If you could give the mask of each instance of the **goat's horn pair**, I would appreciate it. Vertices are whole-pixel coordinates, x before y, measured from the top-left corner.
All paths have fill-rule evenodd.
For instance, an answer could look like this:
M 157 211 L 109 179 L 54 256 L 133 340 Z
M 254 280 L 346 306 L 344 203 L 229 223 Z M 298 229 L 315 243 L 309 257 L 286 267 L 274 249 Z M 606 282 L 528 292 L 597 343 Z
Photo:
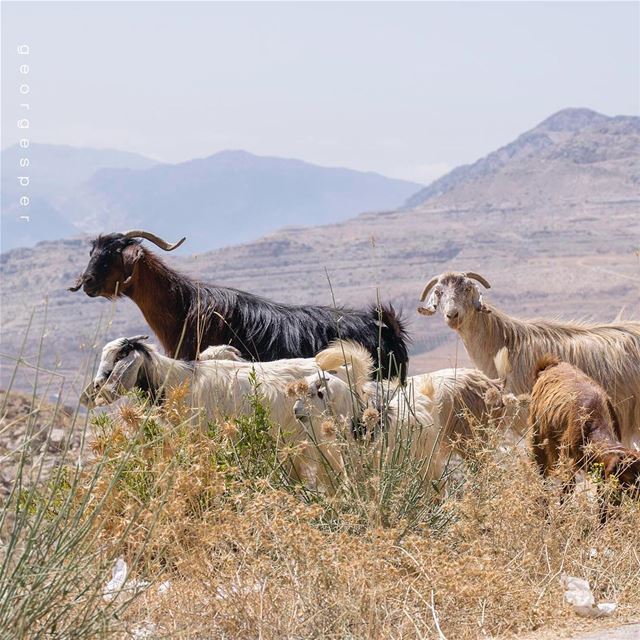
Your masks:
M 421 295 L 420 298 L 420 302 L 424 302 L 431 289 L 435 286 L 439 279 L 439 276 L 434 276 L 428 283 L 423 290 Z
M 491 287 L 490 283 L 482 276 L 481 275 L 474 272 L 464 272 L 465 277 L 476 280 L 477 281 L 485 287 L 485 288 L 490 289 Z
M 186 239 L 186 237 L 184 237 L 175 243 L 171 244 L 152 233 L 144 230 L 130 230 L 122 235 L 126 238 L 142 238 L 148 240 L 156 245 L 166 251 L 171 251 L 179 247 Z

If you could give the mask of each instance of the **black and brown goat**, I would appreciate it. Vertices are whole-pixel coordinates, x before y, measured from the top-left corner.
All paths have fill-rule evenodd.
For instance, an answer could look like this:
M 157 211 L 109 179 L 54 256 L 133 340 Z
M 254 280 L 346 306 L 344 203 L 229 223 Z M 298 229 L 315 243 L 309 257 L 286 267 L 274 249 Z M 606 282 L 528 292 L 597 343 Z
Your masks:
M 167 252 L 177 248 L 185 239 L 171 245 L 148 231 L 137 230 L 100 236 L 93 241 L 88 265 L 71 291 L 77 291 L 81 286 L 87 295 L 108 297 L 127 296 L 135 302 L 168 355 L 181 359 L 194 360 L 203 349 L 213 345 L 228 344 L 237 348 L 245 358 L 262 361 L 299 357 L 312 357 L 336 339 L 352 340 L 364 346 L 378 363 L 385 378 L 399 375 L 404 381 L 408 362 L 406 330 L 392 306 L 371 306 L 367 311 L 314 305 L 288 305 L 274 302 L 243 291 L 198 282 L 173 270 L 140 243 L 140 238 L 149 240 Z
M 578 368 L 551 355 L 545 355 L 537 364 L 529 411 L 529 423 L 531 430 L 533 455 L 540 471 L 546 477 L 560 465 L 565 463 L 568 474 L 564 483 L 564 493 L 571 491 L 575 485 L 575 475 L 580 470 L 589 470 L 596 464 L 600 465 L 605 480 L 611 477 L 616 478 L 623 489 L 634 489 L 640 476 L 640 453 L 622 447 L 620 428 L 615 410 L 609 397 L 602 387 Z M 606 519 L 606 506 L 601 502 L 601 521 Z

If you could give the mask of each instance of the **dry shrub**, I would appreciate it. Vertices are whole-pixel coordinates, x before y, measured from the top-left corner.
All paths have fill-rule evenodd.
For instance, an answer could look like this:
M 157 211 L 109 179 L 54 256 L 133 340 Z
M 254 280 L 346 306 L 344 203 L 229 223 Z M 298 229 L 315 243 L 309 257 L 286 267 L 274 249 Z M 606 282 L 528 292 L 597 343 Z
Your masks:
M 172 582 L 170 590 L 159 594 L 153 584 L 126 613 L 130 622 L 152 621 L 157 631 L 171 637 L 288 638 L 393 638 L 426 637 L 467 638 L 507 636 L 535 629 L 577 625 L 574 613 L 563 604 L 560 576 L 565 573 L 588 579 L 598 599 L 612 599 L 620 604 L 619 619 L 640 611 L 640 565 L 635 551 L 640 541 L 638 504 L 626 498 L 611 523 L 599 528 L 593 491 L 580 491 L 560 506 L 558 488 L 545 486 L 521 449 L 504 447 L 500 434 L 479 426 L 477 439 L 468 443 L 464 490 L 437 502 L 435 492 L 423 491 L 421 517 L 408 525 L 399 508 L 391 509 L 386 522 L 380 517 L 381 497 L 394 470 L 367 468 L 366 452 L 352 456 L 360 463 L 347 468 L 347 489 L 330 497 L 316 495 L 287 481 L 275 454 L 268 464 L 249 466 L 245 457 L 274 454 L 270 444 L 238 443 L 256 417 L 199 430 L 159 419 L 143 458 L 154 478 L 172 478 L 162 508 L 151 498 L 140 522 L 156 521 L 136 571 Z M 126 513 L 129 488 L 123 488 L 107 537 L 118 532 L 118 513 Z M 131 530 L 129 554 L 133 557 L 147 530 Z M 413 485 L 408 481 L 393 486 L 398 496 Z M 129 438 L 147 433 L 139 427 Z M 119 442 L 119 425 L 111 432 Z
M 640 612 L 640 565 L 636 552 L 640 542 L 639 505 L 627 498 L 607 526 L 599 527 L 593 491 L 580 491 L 560 505 L 558 488 L 545 486 L 521 449 L 505 447 L 497 431 L 479 424 L 475 439 L 466 443 L 465 487 L 446 498 L 434 488 L 417 491 L 414 469 L 383 464 L 373 445 L 357 445 L 346 459 L 346 478 L 334 496 L 320 495 L 288 479 L 267 415 L 256 397 L 252 416 L 196 427 L 183 416 L 178 389 L 161 411 L 133 397 L 129 405 L 95 420 L 97 463 L 118 471 L 111 490 L 104 496 L 106 514 L 100 523 L 99 540 L 103 548 L 118 539 L 135 576 L 152 580 L 151 586 L 129 606 L 123 617 L 130 629 L 152 622 L 157 636 L 176 638 L 440 638 L 459 639 L 506 636 L 537 629 L 576 626 L 575 614 L 563 604 L 560 576 L 565 573 L 588 579 L 598 599 L 610 599 L 620 603 L 619 620 Z M 159 594 L 157 584 L 170 579 L 171 588 Z M 91 494 L 99 501 L 104 486 L 98 485 Z

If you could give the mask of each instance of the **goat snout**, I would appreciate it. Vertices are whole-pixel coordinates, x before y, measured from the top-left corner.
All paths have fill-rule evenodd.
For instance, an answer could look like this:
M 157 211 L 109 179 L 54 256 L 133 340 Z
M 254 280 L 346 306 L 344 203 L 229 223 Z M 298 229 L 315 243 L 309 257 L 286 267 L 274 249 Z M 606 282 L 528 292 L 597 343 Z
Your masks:
M 111 404 L 117 399 L 118 395 L 116 390 L 113 385 L 103 384 L 104 385 L 99 385 L 94 388 L 94 402 L 95 406 L 103 406 Z
M 101 404 L 105 404 L 104 398 L 99 397 L 103 395 L 106 390 L 105 384 L 107 380 L 103 378 L 97 378 L 88 383 L 81 394 L 80 403 L 89 408 L 92 408 Z
M 293 409 L 296 419 L 304 419 L 309 417 L 309 413 L 305 403 L 303 399 L 298 399 L 295 403 Z
M 88 296 L 93 297 L 97 297 L 99 288 L 95 277 L 91 275 L 84 275 L 82 279 L 83 279 L 83 290 Z

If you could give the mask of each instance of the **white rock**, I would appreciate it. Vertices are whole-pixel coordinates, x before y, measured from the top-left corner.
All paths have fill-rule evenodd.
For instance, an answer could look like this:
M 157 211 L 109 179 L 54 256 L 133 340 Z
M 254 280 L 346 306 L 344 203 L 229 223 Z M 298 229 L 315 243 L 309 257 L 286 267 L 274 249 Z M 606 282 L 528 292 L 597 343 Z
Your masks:
M 158 594 L 162 594 L 166 592 L 171 588 L 172 584 L 171 580 L 167 580 L 158 585 L 157 592 Z
M 156 629 L 156 625 L 151 622 L 148 622 L 138 625 L 131 630 L 130 634 L 134 639 L 139 640 L 153 637 Z
M 583 579 L 571 576 L 563 576 L 562 582 L 565 589 L 565 599 L 567 602 L 575 607 L 593 607 L 595 604 L 595 600 L 587 581 Z
M 617 603 L 598 603 L 597 608 L 600 612 L 601 616 L 607 616 L 612 614 L 617 608 Z
M 126 581 L 128 573 L 128 568 L 124 558 L 118 558 L 115 562 L 112 571 L 112 577 L 103 590 L 103 599 L 108 602 L 113 600 L 123 587 Z
M 561 581 L 565 589 L 564 597 L 566 601 L 573 606 L 575 613 L 583 617 L 596 618 L 610 616 L 617 609 L 617 604 L 613 603 L 601 603 L 596 606 L 593 594 L 587 581 L 580 578 L 566 575 L 562 577 Z

